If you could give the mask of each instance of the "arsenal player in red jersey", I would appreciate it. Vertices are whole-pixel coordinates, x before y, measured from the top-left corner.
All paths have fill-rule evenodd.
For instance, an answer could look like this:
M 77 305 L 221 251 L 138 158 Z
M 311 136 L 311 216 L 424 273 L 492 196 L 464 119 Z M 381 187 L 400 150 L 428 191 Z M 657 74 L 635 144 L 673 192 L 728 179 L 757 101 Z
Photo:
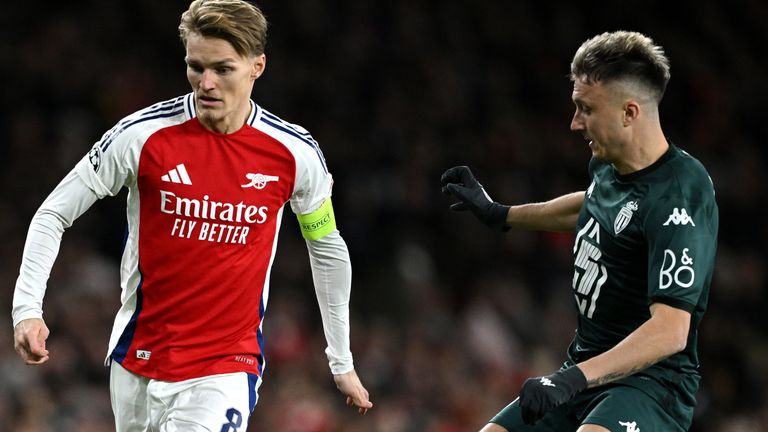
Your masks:
M 351 266 L 347 247 L 336 226 L 331 200 L 333 181 L 320 148 L 309 132 L 272 114 L 249 98 L 255 81 L 265 70 L 266 19 L 257 7 L 243 0 L 195 0 L 182 16 L 179 30 L 186 52 L 187 76 L 193 92 L 132 113 L 107 132 L 45 200 L 31 222 L 12 306 L 16 349 L 27 364 L 42 364 L 50 359 L 46 344 L 49 331 L 42 318 L 42 301 L 64 230 L 98 200 L 127 188 L 128 233 L 121 264 L 121 307 L 115 319 L 106 360 L 111 369 L 111 396 L 117 431 L 237 431 L 246 429 L 265 367 L 262 330 L 269 293 L 270 270 L 275 254 L 282 213 L 287 202 L 297 217 L 307 245 L 326 340 L 329 365 L 338 389 L 347 397 L 347 404 L 364 413 L 373 406 L 355 371 L 349 344 L 349 302 L 351 283 Z

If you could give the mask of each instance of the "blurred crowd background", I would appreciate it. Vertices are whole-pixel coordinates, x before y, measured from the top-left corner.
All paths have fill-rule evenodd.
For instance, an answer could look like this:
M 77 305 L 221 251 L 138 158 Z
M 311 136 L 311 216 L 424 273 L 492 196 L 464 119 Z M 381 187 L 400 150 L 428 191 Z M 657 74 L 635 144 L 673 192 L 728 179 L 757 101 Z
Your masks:
M 324 345 L 305 247 L 293 215 L 286 211 L 265 324 L 267 370 L 249 430 L 276 432 L 472 432 L 515 397 L 524 378 L 558 369 L 573 334 L 576 315 L 570 287 L 573 235 L 518 232 L 493 233 L 468 215 L 448 211 L 450 200 L 440 194 L 439 174 L 452 165 L 469 164 L 494 199 L 509 203 L 543 200 L 587 187 L 588 150 L 582 137 L 569 132 L 571 84 L 567 78 L 571 57 L 582 41 L 600 32 L 621 29 L 644 31 L 665 48 L 672 62 L 672 79 L 661 107 L 662 125 L 671 141 L 699 158 L 709 170 L 716 187 L 721 219 L 717 266 L 699 341 L 703 379 L 692 432 L 752 432 L 768 430 L 768 327 L 766 190 L 768 70 L 768 3 L 762 0 L 700 1 L 683 7 L 675 2 L 595 2 L 481 0 L 432 2 L 415 0 L 369 1 L 265 0 L 259 3 L 271 23 L 266 74 L 255 84 L 254 100 L 274 113 L 309 129 L 322 146 L 335 180 L 334 201 L 339 227 L 353 259 L 352 345 L 358 371 L 376 406 L 363 418 L 347 407 L 334 387 L 323 352 Z M 119 295 L 118 262 L 125 222 L 124 195 L 99 202 L 66 233 L 45 301 L 51 360 L 42 367 L 26 367 L 13 351 L 10 308 L 28 223 L 42 200 L 109 127 L 137 109 L 187 92 L 182 47 L 175 28 L 187 2 L 83 0 L 66 2 L 13 2 L 3 5 L 0 134 L 0 308 L 7 321 L 0 329 L 0 431 L 26 432 L 59 431 L 97 432 L 113 430 L 106 369 L 102 364 Z

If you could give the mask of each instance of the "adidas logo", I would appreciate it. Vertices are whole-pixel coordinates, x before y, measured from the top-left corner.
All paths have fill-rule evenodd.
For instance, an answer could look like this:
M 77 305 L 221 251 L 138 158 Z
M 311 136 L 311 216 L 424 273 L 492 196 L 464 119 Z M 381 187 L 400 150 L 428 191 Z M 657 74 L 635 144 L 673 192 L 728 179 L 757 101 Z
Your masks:
M 161 177 L 161 180 L 165 182 L 170 182 L 179 184 L 192 185 L 192 183 L 184 165 L 185 164 L 179 164 L 173 169 L 172 169 L 166 174 Z

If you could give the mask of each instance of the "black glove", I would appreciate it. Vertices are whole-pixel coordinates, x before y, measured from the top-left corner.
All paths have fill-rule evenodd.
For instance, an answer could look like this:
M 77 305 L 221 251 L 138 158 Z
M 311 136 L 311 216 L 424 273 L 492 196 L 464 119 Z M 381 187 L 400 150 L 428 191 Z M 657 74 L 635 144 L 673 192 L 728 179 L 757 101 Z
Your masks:
M 464 166 L 457 166 L 449 169 L 443 173 L 441 180 L 443 193 L 457 198 L 460 202 L 452 204 L 450 208 L 455 211 L 464 211 L 469 210 L 486 225 L 494 229 L 508 229 L 506 225 L 507 215 L 510 207 L 493 201 L 485 191 L 481 184 L 477 181 L 468 167 Z
M 587 387 L 587 381 L 582 371 L 576 365 L 548 376 L 531 378 L 526 380 L 520 393 L 520 404 L 522 418 L 525 424 L 531 425 L 543 417 L 545 413 L 566 402 L 579 392 Z

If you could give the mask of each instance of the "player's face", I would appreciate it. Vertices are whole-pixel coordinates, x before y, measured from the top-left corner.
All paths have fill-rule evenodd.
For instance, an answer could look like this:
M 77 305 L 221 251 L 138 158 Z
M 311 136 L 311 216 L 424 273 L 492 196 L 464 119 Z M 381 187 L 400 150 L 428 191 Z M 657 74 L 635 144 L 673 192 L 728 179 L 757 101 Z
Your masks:
M 623 122 L 624 118 L 623 104 L 611 89 L 610 85 L 606 85 L 600 82 L 590 83 L 577 79 L 574 83 L 572 98 L 576 108 L 570 127 L 573 131 L 581 133 L 587 141 L 594 157 L 603 162 L 614 163 L 621 160 L 625 139 L 627 132 Z
M 205 127 L 219 133 L 231 133 L 240 129 L 250 113 L 250 96 L 254 81 L 261 75 L 265 66 L 265 55 L 242 57 L 227 40 L 219 38 L 202 36 L 196 33 L 190 33 L 186 40 L 186 48 L 187 78 L 194 92 L 198 118 Z

